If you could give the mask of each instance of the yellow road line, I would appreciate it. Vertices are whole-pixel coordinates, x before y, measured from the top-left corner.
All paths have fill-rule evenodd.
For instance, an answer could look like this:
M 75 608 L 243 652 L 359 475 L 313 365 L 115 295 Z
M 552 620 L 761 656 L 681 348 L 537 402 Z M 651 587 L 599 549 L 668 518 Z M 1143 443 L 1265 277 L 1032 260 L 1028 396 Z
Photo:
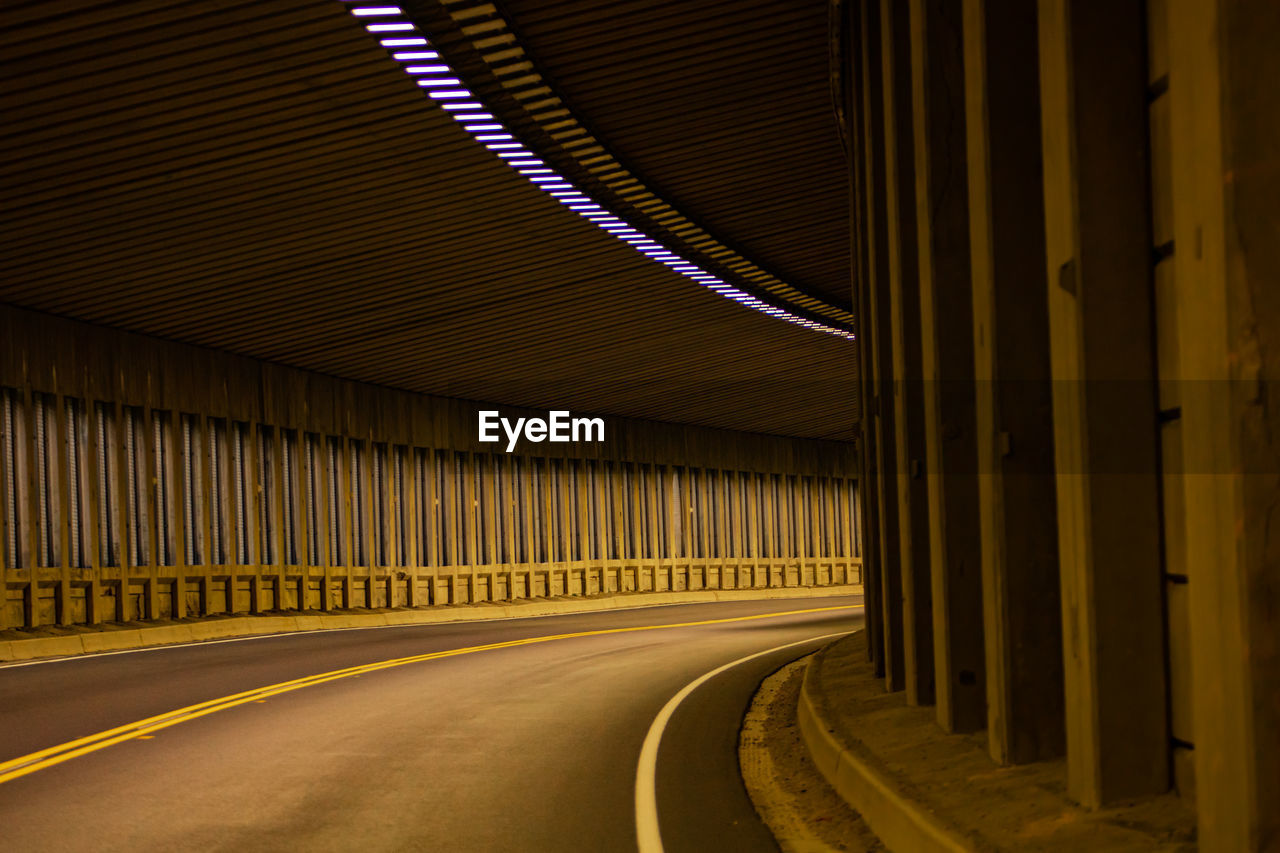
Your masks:
M 0 763 L 0 784 L 127 740 L 149 736 L 160 730 L 216 712 L 318 684 L 375 671 L 466 654 L 575 638 L 675 628 L 694 627 L 842 610 L 859 609 L 862 605 L 839 605 L 825 607 L 668 624 L 623 627 L 541 636 L 421 654 L 360 665 L 290 680 L 206 701 L 116 727 Z

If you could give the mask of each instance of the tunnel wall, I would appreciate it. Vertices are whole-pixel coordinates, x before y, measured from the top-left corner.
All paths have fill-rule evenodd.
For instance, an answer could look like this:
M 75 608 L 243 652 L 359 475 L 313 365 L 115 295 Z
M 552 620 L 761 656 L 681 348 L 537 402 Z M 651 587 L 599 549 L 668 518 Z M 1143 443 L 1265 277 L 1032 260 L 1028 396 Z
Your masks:
M 1086 809 L 1105 810 L 1174 791 L 1195 815 L 1200 850 L 1275 850 L 1280 837 L 1278 576 L 1280 445 L 1274 396 L 1280 321 L 1276 145 L 1275 50 L 1280 7 L 1265 0 L 1156 0 L 1106 5 L 1067 0 L 853 0 L 844 4 L 839 102 L 849 147 L 866 416 L 859 428 L 868 488 L 858 491 L 872 535 L 867 540 L 868 655 L 886 691 L 903 691 L 905 705 L 935 706 L 937 723 L 947 732 L 982 732 L 994 763 L 1061 765 L 1065 795 Z
M 478 440 L 477 411 L 497 408 L 508 418 L 541 413 L 393 390 L 0 306 L 0 553 L 5 577 L 0 629 L 282 610 L 424 605 L 634 591 L 821 585 L 860 581 L 854 456 L 850 445 L 607 417 L 603 443 L 520 443 L 512 454 Z

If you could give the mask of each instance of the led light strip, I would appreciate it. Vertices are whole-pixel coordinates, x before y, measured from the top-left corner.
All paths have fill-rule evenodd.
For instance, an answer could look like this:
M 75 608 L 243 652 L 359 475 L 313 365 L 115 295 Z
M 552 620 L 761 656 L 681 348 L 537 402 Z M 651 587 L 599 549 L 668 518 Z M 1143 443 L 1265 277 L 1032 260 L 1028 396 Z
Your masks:
M 823 322 L 851 329 L 856 321 L 852 313 L 786 283 L 721 242 L 660 197 L 616 159 L 605 144 L 582 123 L 542 75 L 494 4 L 488 0 L 436 0 L 471 48 L 488 67 L 496 83 L 510 99 L 509 107 L 519 111 L 547 137 L 560 155 L 572 161 L 578 175 L 586 175 L 600 185 L 595 198 L 615 199 L 620 205 L 663 234 L 672 234 L 701 257 L 714 258 L 718 269 L 726 269 L 772 303 L 794 306 Z
M 397 5 L 348 5 L 351 15 L 368 20 L 365 27 L 427 94 L 476 140 L 537 187 L 568 208 L 652 260 L 666 266 L 706 288 L 741 305 L 801 327 L 851 340 L 856 336 L 850 331 L 807 318 L 765 302 L 725 281 L 634 228 L 589 197 L 524 146 L 480 102 Z

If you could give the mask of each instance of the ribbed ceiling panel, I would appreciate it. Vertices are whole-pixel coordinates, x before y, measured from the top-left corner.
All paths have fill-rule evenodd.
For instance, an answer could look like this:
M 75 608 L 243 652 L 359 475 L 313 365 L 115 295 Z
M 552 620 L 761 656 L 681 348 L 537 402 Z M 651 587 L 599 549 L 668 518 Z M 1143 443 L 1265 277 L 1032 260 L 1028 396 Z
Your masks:
M 854 345 L 833 336 L 809 332 L 734 305 L 639 255 L 554 202 L 477 145 L 415 87 L 340 4 L 314 0 L 97 3 L 81 2 L 7 3 L 0 11 L 0 111 L 0 301 L 411 390 L 538 407 L 555 407 L 807 437 L 848 438 L 856 415 Z
M 497 5 L 536 64 L 578 115 L 585 117 L 599 138 L 653 189 L 722 240 L 788 282 L 846 308 L 852 303 L 848 253 L 847 174 L 828 86 L 827 6 L 825 0 L 617 0 L 605 4 L 589 0 L 501 0 Z

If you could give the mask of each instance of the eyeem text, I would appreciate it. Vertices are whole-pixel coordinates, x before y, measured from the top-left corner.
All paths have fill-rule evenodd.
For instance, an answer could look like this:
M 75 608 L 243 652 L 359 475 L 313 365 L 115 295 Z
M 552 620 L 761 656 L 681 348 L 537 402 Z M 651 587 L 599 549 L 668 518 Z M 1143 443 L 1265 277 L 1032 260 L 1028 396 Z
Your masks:
M 513 421 L 500 415 L 498 411 L 479 411 L 479 442 L 498 442 L 502 440 L 498 429 L 507 437 L 506 453 L 512 452 L 521 436 L 534 443 L 545 441 L 557 443 L 574 442 L 604 442 L 604 422 L 602 418 L 571 417 L 571 412 L 563 410 L 548 411 L 548 418 L 518 418 Z

